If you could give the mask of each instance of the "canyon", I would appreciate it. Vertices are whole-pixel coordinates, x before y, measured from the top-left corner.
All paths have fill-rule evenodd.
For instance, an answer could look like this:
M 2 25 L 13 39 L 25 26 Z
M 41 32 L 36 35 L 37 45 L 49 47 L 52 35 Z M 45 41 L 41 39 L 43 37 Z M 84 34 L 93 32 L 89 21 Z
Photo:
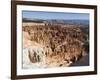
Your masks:
M 74 23 L 72 24 L 71 22 L 70 24 L 66 23 L 62 23 L 56 22 L 58 23 L 46 22 L 38 22 L 40 23 L 34 22 L 23 22 L 22 28 L 23 38 L 23 58 L 22 62 L 23 64 L 23 68 L 27 69 L 30 68 L 43 68 L 60 67 L 67 67 L 74 66 L 78 66 L 80 65 L 76 62 L 78 62 L 86 56 L 88 56 L 87 58 L 89 59 L 89 25 L 86 25 Z M 72 64 L 77 63 L 78 65 L 74 65 Z M 89 64 L 90 63 L 86 64 L 89 65 Z M 81 63 L 82 65 L 82 60 Z M 86 62 L 88 62 L 87 60 Z M 84 64 L 83 66 L 85 66 Z

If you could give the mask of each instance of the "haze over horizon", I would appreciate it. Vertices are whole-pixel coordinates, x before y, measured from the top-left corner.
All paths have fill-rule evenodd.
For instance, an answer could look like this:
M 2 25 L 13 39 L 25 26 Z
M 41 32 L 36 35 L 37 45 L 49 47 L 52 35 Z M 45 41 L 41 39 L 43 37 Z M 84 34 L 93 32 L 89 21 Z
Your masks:
M 47 12 L 43 11 L 22 11 L 22 18 L 35 19 L 44 19 L 42 20 L 51 19 L 66 20 L 89 20 L 89 14 L 87 13 L 76 13 L 62 12 L 49 12 L 45 11 Z

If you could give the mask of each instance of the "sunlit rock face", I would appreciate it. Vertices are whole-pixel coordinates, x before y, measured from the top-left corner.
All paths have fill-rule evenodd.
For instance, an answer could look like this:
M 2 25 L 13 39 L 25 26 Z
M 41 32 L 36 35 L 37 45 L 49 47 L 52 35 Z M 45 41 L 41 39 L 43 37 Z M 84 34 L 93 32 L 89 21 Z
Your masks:
M 88 26 L 79 25 L 67 24 L 50 24 L 42 23 L 42 25 L 38 23 L 38 25 L 37 26 L 35 22 L 34 24 L 29 25 L 25 24 L 23 26 L 23 68 L 44 68 L 55 67 L 59 67 L 63 66 L 64 67 L 69 66 L 77 61 L 78 61 L 84 56 L 86 56 L 89 51 L 89 40 L 87 32 L 84 31 L 88 29 Z

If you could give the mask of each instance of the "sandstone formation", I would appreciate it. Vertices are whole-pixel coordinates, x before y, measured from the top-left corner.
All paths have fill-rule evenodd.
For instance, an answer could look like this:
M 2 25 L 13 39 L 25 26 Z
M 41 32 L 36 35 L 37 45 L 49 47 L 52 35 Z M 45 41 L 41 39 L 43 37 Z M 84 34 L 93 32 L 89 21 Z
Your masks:
M 23 53 L 24 57 L 23 59 L 23 63 L 27 63 L 28 62 L 32 64 L 33 65 L 37 64 L 36 67 L 46 67 L 44 68 L 53 67 L 58 67 L 65 66 L 63 67 L 69 66 L 75 62 L 81 59 L 81 58 L 89 53 L 89 39 L 88 30 L 88 26 L 80 25 L 74 24 L 76 25 L 70 24 L 56 24 L 42 23 L 42 25 L 38 23 L 38 25 L 36 25 L 36 23 L 29 25 L 27 25 L 28 23 L 27 24 L 23 23 L 24 24 L 22 28 L 23 34 Z

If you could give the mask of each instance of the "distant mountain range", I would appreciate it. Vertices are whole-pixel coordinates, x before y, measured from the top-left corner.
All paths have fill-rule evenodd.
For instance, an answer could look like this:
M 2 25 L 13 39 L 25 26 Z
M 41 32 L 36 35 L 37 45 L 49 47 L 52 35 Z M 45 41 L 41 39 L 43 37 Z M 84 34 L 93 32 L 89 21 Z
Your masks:
M 39 19 L 33 19 L 23 18 L 23 22 L 30 22 L 43 23 L 50 23 L 54 24 L 52 23 L 56 24 L 54 23 L 58 24 L 56 23 L 61 24 L 78 24 L 89 25 L 89 20 L 81 20 L 77 19 L 73 20 L 69 20 L 57 19 L 59 20 L 55 19 L 45 19 L 47 20 Z

